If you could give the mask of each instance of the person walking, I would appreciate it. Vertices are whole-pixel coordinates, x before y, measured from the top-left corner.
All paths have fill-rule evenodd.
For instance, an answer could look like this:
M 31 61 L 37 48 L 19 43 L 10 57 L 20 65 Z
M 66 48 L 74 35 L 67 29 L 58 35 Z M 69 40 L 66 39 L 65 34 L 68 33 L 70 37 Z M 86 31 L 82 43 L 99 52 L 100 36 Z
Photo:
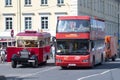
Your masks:
M 5 62 L 5 55 L 6 55 L 4 50 L 1 49 L 0 54 L 0 62 L 3 63 Z
M 52 58 L 54 59 L 55 57 L 55 48 L 54 43 L 51 47 Z

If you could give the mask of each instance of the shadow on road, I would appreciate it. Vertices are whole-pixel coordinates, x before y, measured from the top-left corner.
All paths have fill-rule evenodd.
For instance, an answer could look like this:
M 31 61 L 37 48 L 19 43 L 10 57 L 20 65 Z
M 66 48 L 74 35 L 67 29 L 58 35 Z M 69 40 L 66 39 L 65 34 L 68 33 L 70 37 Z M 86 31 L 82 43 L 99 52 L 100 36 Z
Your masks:
M 120 58 L 115 61 L 112 61 L 110 60 L 106 62 L 101 65 L 97 65 L 94 69 L 109 69 L 120 68 Z
M 12 76 L 10 77 L 6 77 L 6 80 L 24 80 L 21 78 L 16 77 L 18 76 Z
M 36 77 L 30 77 L 20 78 L 17 76 L 13 76 L 9 77 L 5 77 L 7 78 L 4 80 L 22 80 L 27 79 L 30 80 L 28 79 L 33 80 L 40 80 Z
M 0 80 L 6 80 L 5 76 L 1 75 L 0 76 Z
M 111 69 L 120 68 L 120 58 L 115 61 L 112 61 L 110 60 L 106 62 L 104 62 L 104 63 L 100 65 L 100 64 L 94 66 L 94 68 L 84 67 L 75 67 L 63 68 L 65 69 L 60 68 L 60 70 L 89 70 L 93 69 L 91 70 L 96 69 Z
M 45 64 L 40 64 L 37 68 L 49 67 L 48 66 L 50 67 L 51 65 L 51 67 L 56 65 L 53 63 L 47 63 Z M 18 65 L 17 68 L 35 68 L 30 65 Z
M 43 63 L 39 64 L 38 68 L 46 67 L 51 66 L 51 67 L 56 65 L 55 64 L 53 61 L 49 61 L 45 64 Z M 18 65 L 17 68 L 33 68 L 31 65 L 27 64 L 25 65 Z

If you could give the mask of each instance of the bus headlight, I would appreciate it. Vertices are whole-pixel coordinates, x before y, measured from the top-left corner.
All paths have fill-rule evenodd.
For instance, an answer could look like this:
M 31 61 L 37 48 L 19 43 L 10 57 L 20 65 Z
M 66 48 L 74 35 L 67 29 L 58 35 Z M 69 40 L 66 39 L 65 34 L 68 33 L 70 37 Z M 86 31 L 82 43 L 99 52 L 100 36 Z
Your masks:
M 20 52 L 17 52 L 17 54 L 20 54 Z
M 20 52 L 17 52 L 18 55 L 21 55 Z
M 61 63 L 62 61 L 63 60 L 57 59 L 56 62 Z

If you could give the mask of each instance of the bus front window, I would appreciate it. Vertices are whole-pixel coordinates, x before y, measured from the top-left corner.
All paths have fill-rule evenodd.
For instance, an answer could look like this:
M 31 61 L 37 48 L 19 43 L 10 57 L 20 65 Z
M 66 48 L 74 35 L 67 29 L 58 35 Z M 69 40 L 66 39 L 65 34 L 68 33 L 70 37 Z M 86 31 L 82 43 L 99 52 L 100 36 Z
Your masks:
M 72 55 L 77 54 L 84 54 L 88 53 L 89 47 L 89 43 L 90 42 L 86 41 L 81 40 L 83 41 L 79 40 L 64 40 L 62 41 L 58 41 L 57 44 L 57 53 L 60 54 L 67 54 L 65 55 L 70 54 L 74 54 Z
M 17 40 L 17 47 L 24 47 L 24 41 L 22 40 Z
M 90 27 L 90 22 L 87 20 L 59 20 L 58 23 L 57 28 L 57 32 L 84 32 L 89 31 Z
M 38 42 L 35 40 L 19 40 L 17 41 L 18 47 L 38 47 Z

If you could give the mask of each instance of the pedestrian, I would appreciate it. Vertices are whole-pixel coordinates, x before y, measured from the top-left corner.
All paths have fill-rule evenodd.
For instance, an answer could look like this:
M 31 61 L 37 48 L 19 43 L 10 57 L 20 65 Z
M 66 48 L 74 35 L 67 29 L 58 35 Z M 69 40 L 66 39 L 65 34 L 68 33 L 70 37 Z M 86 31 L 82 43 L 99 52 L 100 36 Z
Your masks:
M 73 49 L 73 45 L 72 42 L 67 43 L 69 44 L 69 52 L 71 53 Z
M 0 62 L 3 63 L 5 62 L 5 57 L 6 55 L 4 50 L 1 50 L 0 53 L 1 58 L 0 56 L 1 60 L 0 58 L 1 61 Z
M 55 47 L 53 43 L 51 47 L 52 58 L 54 59 L 55 57 Z

